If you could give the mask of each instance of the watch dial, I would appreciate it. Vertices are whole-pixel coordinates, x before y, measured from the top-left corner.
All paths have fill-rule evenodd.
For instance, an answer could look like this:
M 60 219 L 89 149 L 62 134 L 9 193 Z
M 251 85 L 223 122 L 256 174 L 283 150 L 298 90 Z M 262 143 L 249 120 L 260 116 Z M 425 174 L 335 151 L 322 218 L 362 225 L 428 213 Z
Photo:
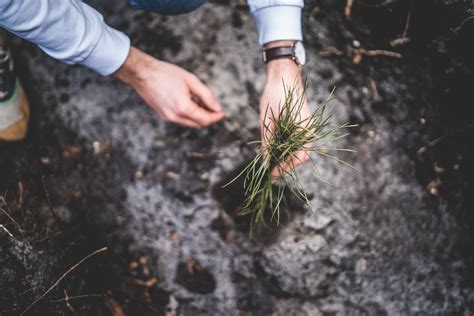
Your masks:
M 303 45 L 302 42 L 297 42 L 294 47 L 295 49 L 295 56 L 297 60 L 300 65 L 304 65 L 306 61 L 306 59 L 305 50 Z

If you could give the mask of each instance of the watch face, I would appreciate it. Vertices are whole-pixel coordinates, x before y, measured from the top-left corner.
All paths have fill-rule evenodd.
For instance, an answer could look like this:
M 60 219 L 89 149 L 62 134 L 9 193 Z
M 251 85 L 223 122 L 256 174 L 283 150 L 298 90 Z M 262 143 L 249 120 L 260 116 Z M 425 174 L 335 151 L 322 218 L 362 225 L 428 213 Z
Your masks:
M 305 64 L 306 60 L 305 50 L 303 45 L 302 42 L 299 41 L 295 43 L 294 47 L 294 51 L 295 57 L 298 63 L 298 64 L 303 65 Z

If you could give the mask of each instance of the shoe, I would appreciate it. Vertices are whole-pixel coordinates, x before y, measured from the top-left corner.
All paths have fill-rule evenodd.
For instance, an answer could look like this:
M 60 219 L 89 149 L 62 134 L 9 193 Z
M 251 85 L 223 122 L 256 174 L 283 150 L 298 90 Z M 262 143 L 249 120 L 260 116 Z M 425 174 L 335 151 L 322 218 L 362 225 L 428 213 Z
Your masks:
M 18 141 L 24 139 L 27 133 L 30 114 L 29 104 L 23 89 L 17 80 L 14 95 L 9 99 L 4 101 L 0 101 L 0 140 L 12 142 L 13 141 Z
M 13 63 L 10 52 L 5 43 L 5 36 L 0 33 L 0 140 L 7 141 L 18 141 L 24 139 L 27 133 L 30 114 L 29 104 L 23 88 L 20 84 L 18 79 L 14 71 Z

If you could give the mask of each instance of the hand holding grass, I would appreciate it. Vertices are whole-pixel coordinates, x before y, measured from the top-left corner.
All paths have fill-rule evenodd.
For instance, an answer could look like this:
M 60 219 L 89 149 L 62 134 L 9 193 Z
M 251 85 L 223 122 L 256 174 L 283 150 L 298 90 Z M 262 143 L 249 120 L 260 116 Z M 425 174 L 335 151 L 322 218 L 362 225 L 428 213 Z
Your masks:
M 252 229 L 259 224 L 265 224 L 266 220 L 274 221 L 278 224 L 280 220 L 280 207 L 284 198 L 284 192 L 287 188 L 298 198 L 306 204 L 310 204 L 309 198 L 304 191 L 294 168 L 306 160 L 311 160 L 315 169 L 314 176 L 326 183 L 331 184 L 321 177 L 316 163 L 308 154 L 315 153 L 323 157 L 329 158 L 348 166 L 353 167 L 332 154 L 331 151 L 353 151 L 345 148 L 328 148 L 324 146 L 327 142 L 336 140 L 346 136 L 343 132 L 346 128 L 354 126 L 346 123 L 337 126 L 331 121 L 332 115 L 326 111 L 327 104 L 333 99 L 332 92 L 327 99 L 313 111 L 309 111 L 304 85 L 299 76 L 299 71 L 294 71 L 288 71 L 280 69 L 275 72 L 281 76 L 272 77 L 273 73 L 269 70 L 269 78 L 260 104 L 261 112 L 262 140 L 249 143 L 260 145 L 259 150 L 254 158 L 237 177 L 227 184 L 231 184 L 242 175 L 245 200 L 240 209 L 239 215 L 251 214 L 252 222 Z M 280 177 L 276 182 L 275 175 Z M 278 77 L 279 82 L 275 81 Z
M 281 59 L 270 61 L 267 65 L 267 80 L 260 102 L 260 119 L 261 136 L 263 153 L 266 155 L 265 145 L 273 138 L 273 134 L 275 127 L 272 118 L 272 114 L 277 117 L 282 108 L 286 95 L 285 87 L 283 82 L 288 85 L 294 85 L 293 89 L 298 90 L 302 93 L 304 89 L 299 66 L 293 61 L 289 59 Z M 279 165 L 272 168 L 271 176 L 275 179 L 292 170 L 310 158 L 304 150 L 297 150 L 290 155 L 287 159 Z M 302 101 L 301 108 L 298 114 L 302 122 L 310 116 L 310 112 L 306 96 L 302 94 Z

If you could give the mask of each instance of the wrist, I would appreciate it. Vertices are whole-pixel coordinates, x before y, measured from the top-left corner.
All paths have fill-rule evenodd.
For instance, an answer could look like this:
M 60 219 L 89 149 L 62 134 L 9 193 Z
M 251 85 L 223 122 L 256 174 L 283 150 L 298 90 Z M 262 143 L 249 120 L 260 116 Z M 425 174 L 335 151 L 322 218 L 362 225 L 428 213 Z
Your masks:
M 282 58 L 278 59 L 271 60 L 266 63 L 267 75 L 269 79 L 273 78 L 281 80 L 281 78 L 289 75 L 294 77 L 300 73 L 301 68 L 293 59 L 289 58 Z M 296 41 L 292 40 L 282 40 L 280 41 L 276 41 L 270 42 L 264 45 L 264 49 L 267 49 L 276 47 L 289 46 L 294 45 Z
M 293 79 L 301 73 L 301 67 L 297 65 L 295 61 L 289 58 L 281 59 L 277 59 L 270 61 L 266 64 L 267 76 L 268 80 L 275 79 L 281 81 L 282 78 L 292 77 Z
M 133 86 L 139 82 L 143 81 L 143 77 L 144 69 L 146 69 L 147 59 L 148 55 L 144 53 L 135 47 L 131 46 L 127 57 L 124 63 L 113 75 L 116 78 L 129 85 Z

